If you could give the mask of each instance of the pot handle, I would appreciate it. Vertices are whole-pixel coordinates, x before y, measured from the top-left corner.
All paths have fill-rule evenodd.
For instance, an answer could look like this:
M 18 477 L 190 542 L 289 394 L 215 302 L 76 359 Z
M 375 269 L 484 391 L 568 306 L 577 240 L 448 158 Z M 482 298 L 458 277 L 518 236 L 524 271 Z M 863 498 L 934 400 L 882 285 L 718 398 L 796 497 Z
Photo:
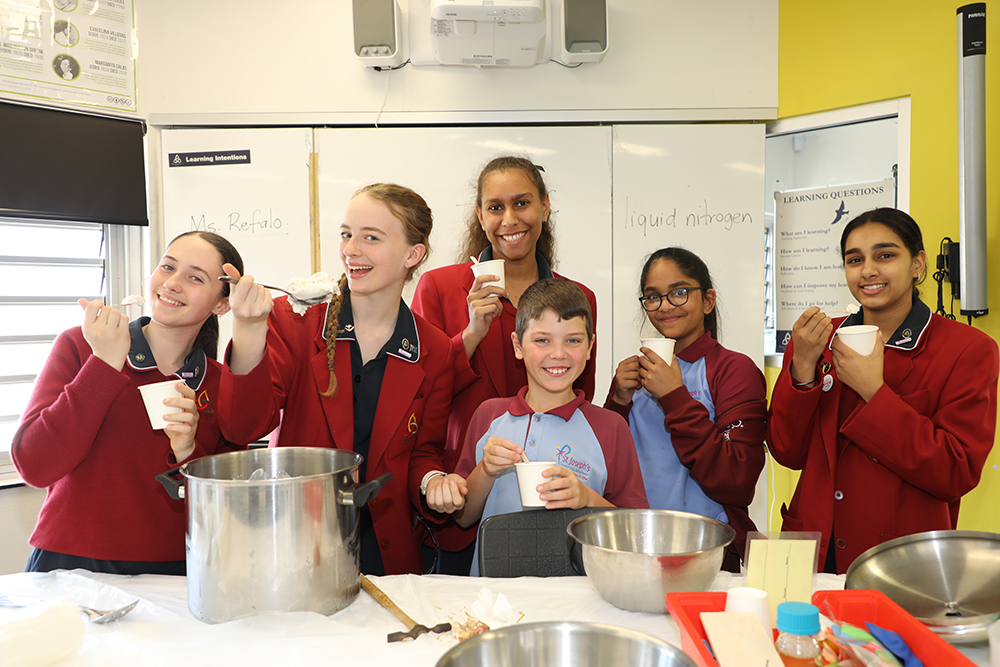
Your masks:
M 355 507 L 362 507 L 378 494 L 383 486 L 394 477 L 392 473 L 384 473 L 384 474 L 368 482 L 357 487 L 352 491 L 345 491 L 341 493 L 340 500 L 343 504 L 352 505 Z
M 178 466 L 169 470 L 163 472 L 156 475 L 155 479 L 163 485 L 170 497 L 176 500 L 184 499 L 184 492 L 185 488 L 183 483 L 172 477 L 183 466 Z

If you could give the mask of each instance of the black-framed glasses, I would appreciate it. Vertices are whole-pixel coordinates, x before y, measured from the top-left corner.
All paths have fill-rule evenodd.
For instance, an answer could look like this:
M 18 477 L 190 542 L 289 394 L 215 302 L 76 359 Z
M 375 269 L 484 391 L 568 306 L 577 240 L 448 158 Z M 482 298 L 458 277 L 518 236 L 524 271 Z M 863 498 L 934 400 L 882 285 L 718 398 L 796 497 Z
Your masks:
M 681 287 L 672 290 L 666 294 L 648 294 L 638 297 L 645 311 L 651 312 L 659 309 L 663 298 L 665 298 L 672 305 L 676 307 L 682 306 L 688 302 L 691 291 L 699 290 L 704 291 L 708 288 L 700 287 Z

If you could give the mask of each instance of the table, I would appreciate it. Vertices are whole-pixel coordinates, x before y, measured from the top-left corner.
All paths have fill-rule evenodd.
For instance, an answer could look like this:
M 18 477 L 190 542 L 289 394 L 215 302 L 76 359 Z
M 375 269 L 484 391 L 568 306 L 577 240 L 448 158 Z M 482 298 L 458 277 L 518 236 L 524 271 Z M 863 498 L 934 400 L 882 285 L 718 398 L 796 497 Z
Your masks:
M 128 577 L 75 570 L 44 574 L 24 573 L 0 576 L 0 595 L 26 596 L 41 600 L 65 597 L 76 603 L 99 608 L 113 608 L 139 598 L 141 603 L 126 617 L 108 625 L 86 624 L 86 639 L 77 654 L 59 663 L 58 667 L 211 666 L 219 665 L 316 667 L 320 665 L 405 665 L 409 667 L 432 667 L 457 641 L 430 633 L 410 642 L 387 644 L 386 634 L 404 629 L 401 623 L 363 591 L 353 603 L 330 617 L 308 612 L 267 614 L 212 626 L 193 618 L 187 607 L 186 578 L 151 575 Z M 596 622 L 627 627 L 659 637 L 680 647 L 678 627 L 669 615 L 623 611 L 604 601 L 585 577 L 496 579 L 429 575 L 399 575 L 370 578 L 415 621 L 430 626 L 470 608 L 484 587 L 507 598 L 516 613 L 524 612 L 520 623 L 565 620 Z M 982 643 L 959 648 L 977 665 L 989 667 L 988 647 Z M 843 589 L 843 576 L 816 574 L 813 589 Z M 721 571 L 711 589 L 719 592 L 743 584 L 743 578 Z M 23 611 L 0 608 L 0 623 Z

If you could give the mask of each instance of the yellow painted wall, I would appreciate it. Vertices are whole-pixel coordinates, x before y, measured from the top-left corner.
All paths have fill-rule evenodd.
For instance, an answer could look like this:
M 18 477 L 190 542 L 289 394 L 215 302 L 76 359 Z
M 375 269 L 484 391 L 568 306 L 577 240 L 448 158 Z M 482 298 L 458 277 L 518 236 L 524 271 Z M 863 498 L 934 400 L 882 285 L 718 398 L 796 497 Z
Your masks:
M 968 3 L 937 0 L 779 0 L 779 119 L 903 97 L 911 97 L 911 191 L 909 212 L 920 225 L 932 268 L 942 237 L 958 240 L 957 8 Z M 991 314 L 973 321 L 975 326 L 1000 341 L 1000 263 L 992 258 L 1000 258 L 1000 2 L 987 2 L 987 167 L 988 255 L 993 261 L 987 283 Z M 994 447 L 978 487 L 963 500 L 959 529 L 1000 531 L 1000 447 Z M 775 470 L 776 508 L 790 497 L 795 477 L 788 471 Z M 935 284 L 929 277 L 922 290 L 924 300 L 934 309 L 936 302 Z M 777 374 L 777 369 L 769 369 L 769 385 Z M 780 526 L 780 516 L 775 509 L 776 520 L 773 530 Z

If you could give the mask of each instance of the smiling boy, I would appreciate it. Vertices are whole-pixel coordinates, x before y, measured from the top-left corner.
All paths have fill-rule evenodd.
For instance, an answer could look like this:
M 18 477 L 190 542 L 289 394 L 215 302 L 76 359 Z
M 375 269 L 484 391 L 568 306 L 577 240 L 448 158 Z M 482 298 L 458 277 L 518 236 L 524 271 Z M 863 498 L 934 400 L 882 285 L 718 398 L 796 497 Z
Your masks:
M 588 507 L 592 506 L 649 508 L 632 436 L 626 422 L 618 414 L 590 404 L 572 385 L 584 369 L 594 347 L 593 322 L 590 307 L 583 292 L 571 281 L 554 278 L 539 281 L 527 288 L 520 299 L 512 341 L 515 356 L 524 362 L 528 383 L 516 396 L 485 401 L 476 411 L 470 423 L 463 454 L 455 473 L 467 478 L 468 490 L 464 507 L 454 515 L 463 528 L 490 516 L 522 510 L 514 465 L 524 453 L 531 462 L 552 461 L 552 467 L 542 473 L 547 480 L 537 488 L 547 509 Z M 478 561 L 474 559 L 471 573 L 478 576 Z

